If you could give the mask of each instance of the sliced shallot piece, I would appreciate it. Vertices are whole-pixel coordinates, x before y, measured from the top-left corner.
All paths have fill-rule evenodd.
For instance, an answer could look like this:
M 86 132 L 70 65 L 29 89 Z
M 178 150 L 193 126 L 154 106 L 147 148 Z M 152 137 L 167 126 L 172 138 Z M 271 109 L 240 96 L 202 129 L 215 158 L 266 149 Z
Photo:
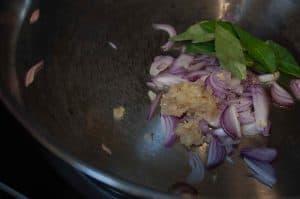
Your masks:
M 192 62 L 193 62 L 194 58 L 193 56 L 186 54 L 182 54 L 176 59 L 175 59 L 174 63 L 173 63 L 168 72 L 172 74 L 181 74 L 187 72 L 187 69 Z
M 252 98 L 246 97 L 240 97 L 240 98 L 233 100 L 229 101 L 229 104 L 234 104 L 236 107 L 238 112 L 243 112 L 249 110 L 250 110 L 251 107 L 253 103 L 251 99 Z
M 271 94 L 272 98 L 276 104 L 281 105 L 279 106 L 287 107 L 295 103 L 292 96 L 283 88 L 278 84 L 274 82 L 273 81 L 271 88 Z
M 295 80 L 291 80 L 290 83 L 290 88 L 292 92 L 296 99 L 300 100 L 300 79 L 293 79 Z
M 203 119 L 199 121 L 199 125 L 200 131 L 204 134 L 208 134 L 209 133 L 211 129 L 208 122 L 205 120 Z
M 241 124 L 247 124 L 255 122 L 255 120 L 253 112 L 252 113 L 250 109 L 243 112 L 240 112 L 238 117 Z
M 229 136 L 228 135 L 224 130 L 225 129 L 219 128 L 217 129 L 216 129 L 211 133 L 216 136 L 223 146 L 224 145 L 232 145 L 239 144 L 240 142 L 240 140 L 234 140 Z
M 228 94 L 229 92 L 228 81 L 230 81 L 230 73 L 226 71 L 222 70 L 220 71 L 215 71 L 210 74 L 207 78 L 205 82 L 206 87 L 208 87 L 211 89 L 212 89 L 214 95 L 222 99 L 225 99 L 227 93 Z
M 151 103 L 149 111 L 147 118 L 149 120 L 151 120 L 153 118 L 155 111 L 157 108 L 160 102 L 161 96 L 162 98 L 162 93 L 159 93 Z
M 163 74 L 161 74 L 153 78 L 152 81 L 158 89 L 162 90 L 169 87 L 182 82 L 184 82 L 188 81 L 179 76 L 166 73 Z
M 40 11 L 41 10 L 37 9 L 34 11 L 33 12 L 29 20 L 29 23 L 32 24 L 33 24 L 38 21 L 38 20 L 40 16 Z
M 176 35 L 177 34 L 175 29 L 171 25 L 165 24 L 153 24 L 153 28 L 156 30 L 162 30 L 168 33 L 170 38 Z M 170 40 L 162 46 L 161 47 L 163 51 L 167 51 L 171 49 L 173 47 L 174 43 L 175 42 Z
M 260 133 L 261 132 L 257 129 L 256 124 L 256 122 L 252 122 L 252 123 L 242 125 L 242 131 L 243 135 L 250 136 L 256 135 Z
M 257 180 L 271 188 L 275 184 L 277 180 L 276 180 L 274 168 L 268 163 L 255 160 L 246 158 L 243 159 L 251 171 L 251 173 Z
M 231 105 L 227 107 L 222 114 L 221 119 L 221 125 L 222 127 L 228 135 L 234 139 L 242 137 L 241 136 L 241 128 L 240 123 L 238 119 L 238 113 L 235 106 L 233 105 Z
M 217 139 L 212 136 L 210 140 L 208 151 L 207 163 L 207 167 L 210 168 L 214 167 L 221 163 L 225 158 L 227 154 L 227 152 L 225 146 L 220 143 L 219 142 Z
M 245 157 L 248 158 L 254 159 L 259 161 L 270 162 L 274 160 L 276 158 L 277 154 L 277 150 L 273 148 L 262 147 L 258 148 L 252 148 L 246 147 L 248 148 L 243 148 L 240 150 L 240 154 Z
M 263 136 L 269 136 L 270 134 L 271 127 L 271 123 L 269 120 L 268 123 L 267 127 L 262 130 L 261 132 Z
M 280 76 L 280 73 L 278 72 L 276 72 L 272 74 L 266 74 L 260 75 L 258 76 L 258 80 L 262 83 L 264 83 L 269 84 L 277 81 Z
M 25 86 L 27 87 L 31 84 L 32 84 L 35 78 L 35 75 L 43 68 L 44 62 L 42 59 L 41 61 L 31 67 L 27 72 L 25 76 Z
M 189 152 L 189 164 L 192 170 L 191 171 L 186 180 L 190 184 L 198 184 L 204 179 L 205 169 L 204 165 L 199 155 L 195 152 Z
M 193 71 L 185 75 L 184 78 L 192 82 L 194 82 L 200 79 L 201 80 L 204 82 L 206 80 L 203 80 L 203 78 L 208 76 L 209 74 L 209 72 L 202 70 L 198 70 L 200 71 Z
M 173 57 L 169 56 L 159 56 L 155 57 L 154 61 L 151 65 L 150 70 L 150 75 L 152 76 L 156 76 L 160 73 L 168 68 L 173 63 L 174 59 Z
M 165 131 L 165 145 L 166 147 L 170 147 L 174 144 L 176 140 L 176 136 L 175 131 L 177 126 L 178 120 L 179 122 L 178 118 L 172 116 L 162 115 L 161 114 L 161 119 L 162 129 L 164 133 Z
M 264 89 L 261 87 L 257 85 L 253 85 L 251 88 L 251 91 L 253 100 L 254 114 L 256 122 L 256 126 L 259 131 L 263 131 L 268 125 L 269 107 L 269 101 L 266 93 Z

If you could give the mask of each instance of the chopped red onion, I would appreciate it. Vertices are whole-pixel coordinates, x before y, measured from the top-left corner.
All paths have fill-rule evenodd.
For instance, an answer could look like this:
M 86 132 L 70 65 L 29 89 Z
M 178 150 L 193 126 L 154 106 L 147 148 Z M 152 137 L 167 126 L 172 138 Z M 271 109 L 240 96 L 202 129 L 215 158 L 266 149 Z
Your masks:
M 152 76 L 156 76 L 160 73 L 168 68 L 173 63 L 174 59 L 173 57 L 169 56 L 159 56 L 155 57 L 154 61 L 151 65 L 150 70 L 150 75 Z
M 40 16 L 40 10 L 38 9 L 36 9 L 32 14 L 29 20 L 30 25 L 31 24 L 35 24 L 33 23 L 37 22 Z
M 238 112 L 242 112 L 250 110 L 253 103 L 251 98 L 247 97 L 240 97 L 240 98 L 229 101 L 229 104 L 234 104 L 237 109 Z
M 41 61 L 40 61 L 31 67 L 27 72 L 25 76 L 25 86 L 27 87 L 31 84 L 32 84 L 35 78 L 35 75 L 43 68 L 44 62 L 42 59 Z
M 272 74 L 266 74 L 260 75 L 258 76 L 258 80 L 262 83 L 264 83 L 269 84 L 277 81 L 280 75 L 280 73 L 278 72 L 276 72 Z
M 219 128 L 214 130 L 213 129 L 212 133 L 215 137 L 216 136 L 221 143 L 222 145 L 226 146 L 239 144 L 240 142 L 240 140 L 234 140 L 229 136 L 227 134 L 224 130 L 225 129 Z
M 275 184 L 277 180 L 276 180 L 274 168 L 268 163 L 254 160 L 246 158 L 244 158 L 244 160 L 247 165 L 251 170 L 252 175 L 259 181 L 264 184 L 270 187 L 271 189 L 274 184 Z
M 166 135 L 165 141 L 165 145 L 166 147 L 170 147 L 174 144 L 176 140 L 176 136 L 175 131 L 178 121 L 178 118 L 172 116 L 162 115 L 161 116 L 161 121 L 163 133 L 164 131 Z
M 155 91 L 156 91 L 160 90 L 158 89 L 155 83 L 151 82 L 146 82 L 146 85 L 151 89 Z
M 259 131 L 263 131 L 268 125 L 269 107 L 269 101 L 266 93 L 265 90 L 261 87 L 257 85 L 253 85 L 250 89 L 251 89 L 253 101 L 254 113 L 255 118 L 256 122 L 256 126 Z
M 162 30 L 168 33 L 170 38 L 176 35 L 177 34 L 175 29 L 171 25 L 165 24 L 153 24 L 153 28 L 156 30 Z M 174 41 L 169 40 L 167 43 L 162 46 L 161 47 L 163 51 L 167 51 L 169 50 L 173 47 L 174 43 Z
M 221 117 L 221 125 L 222 127 L 228 135 L 234 139 L 242 137 L 241 136 L 241 128 L 240 123 L 238 119 L 238 113 L 235 106 L 233 105 L 229 105 L 224 111 Z
M 241 124 L 244 125 L 242 124 L 247 124 L 255 122 L 255 120 L 253 112 L 249 109 L 243 112 L 240 112 L 238 117 Z
M 245 157 L 248 158 L 254 159 L 259 161 L 270 162 L 274 160 L 276 158 L 277 154 L 277 150 L 273 148 L 262 147 L 260 148 L 252 148 L 246 147 L 248 148 L 243 148 L 240 150 L 240 154 Z
M 157 108 L 160 102 L 161 96 L 162 98 L 162 93 L 158 93 L 160 94 L 156 95 L 156 97 L 151 103 L 149 111 L 147 118 L 149 120 L 151 120 L 153 118 L 155 111 Z
M 293 79 L 295 80 L 291 80 L 290 83 L 290 88 L 292 92 L 296 99 L 300 100 L 300 79 Z
M 194 58 L 193 56 L 185 54 L 181 54 L 177 59 L 175 59 L 174 63 L 173 63 L 168 72 L 172 74 L 181 74 L 187 72 L 187 69 L 192 62 L 193 62 Z
M 258 129 L 257 128 L 255 120 L 254 122 L 247 124 L 242 125 L 242 131 L 243 135 L 250 136 L 256 135 L 260 133 Z
M 152 79 L 153 82 L 158 89 L 162 90 L 169 87 L 182 82 L 184 82 L 188 81 L 179 76 L 166 73 L 165 73 L 157 76 Z
M 287 107 L 295 103 L 292 96 L 283 88 L 279 85 L 277 83 L 273 82 L 271 88 L 271 95 L 274 102 L 280 106 Z
M 203 119 L 199 121 L 199 127 L 202 133 L 207 134 L 210 132 L 211 128 L 209 127 L 209 123 L 205 120 Z
M 230 79 L 231 79 L 230 74 L 229 72 L 222 70 L 220 71 L 215 71 L 210 74 L 207 78 L 205 82 L 206 87 L 208 87 L 213 90 L 213 94 L 219 98 L 224 99 L 226 98 L 226 94 L 230 93 L 229 92 L 229 88 L 227 84 Z
M 261 132 L 263 136 L 269 136 L 270 134 L 271 127 L 271 123 L 269 120 L 268 123 L 267 127 L 262 130 Z
M 191 171 L 186 180 L 190 184 L 198 184 L 204 179 L 205 169 L 204 165 L 201 159 L 197 153 L 195 152 L 189 152 L 189 165 L 190 165 L 192 170 Z
M 225 158 L 227 153 L 226 150 L 226 149 L 217 139 L 212 136 L 209 145 L 208 152 L 207 163 L 207 167 L 210 168 L 214 167 L 221 163 Z
M 184 76 L 184 78 L 192 82 L 194 82 L 200 79 L 201 80 L 204 82 L 205 80 L 202 79 L 205 78 L 206 80 L 206 78 L 209 74 L 209 72 L 202 70 L 198 70 L 200 71 L 196 71 L 190 72 Z

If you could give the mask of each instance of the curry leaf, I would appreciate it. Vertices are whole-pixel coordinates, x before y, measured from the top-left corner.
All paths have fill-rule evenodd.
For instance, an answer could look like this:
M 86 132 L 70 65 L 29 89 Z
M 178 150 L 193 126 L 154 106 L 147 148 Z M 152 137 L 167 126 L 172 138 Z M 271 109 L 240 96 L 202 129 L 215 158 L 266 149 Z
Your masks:
M 215 35 L 215 43 L 216 55 L 222 67 L 230 71 L 236 78 L 241 79 L 245 79 L 246 77 L 246 70 L 245 59 L 240 41 L 231 33 L 220 25 L 216 24 Z
M 204 21 L 200 22 L 201 27 L 206 31 L 212 33 L 216 32 L 215 31 L 216 24 L 220 25 L 221 26 L 225 29 L 232 33 L 232 34 L 236 35 L 235 31 L 232 24 L 229 22 L 222 21 L 210 20 L 206 20 L 208 21 Z
M 300 78 L 300 68 L 296 60 L 293 56 L 287 49 L 276 43 L 272 41 L 267 41 L 266 43 L 272 48 L 275 53 L 278 66 L 278 69 L 282 72 L 296 77 Z
M 215 53 L 215 46 L 213 41 L 209 41 L 211 42 L 196 43 L 198 44 L 191 43 L 187 44 L 186 47 L 187 52 L 192 53 L 196 53 L 212 55 Z
M 282 72 L 296 77 L 300 78 L 300 68 L 296 63 L 296 65 L 288 61 L 284 60 L 282 60 L 279 64 L 278 69 Z
M 265 42 L 267 43 L 266 44 L 273 49 L 274 53 L 275 53 L 276 59 L 278 63 L 282 61 L 287 62 L 288 62 L 294 65 L 298 65 L 297 61 L 295 59 L 291 53 L 285 48 L 278 44 L 270 40 L 269 40 Z
M 247 32 L 243 30 L 239 27 L 238 26 L 234 26 L 234 30 L 236 31 L 239 38 L 243 46 L 247 51 L 250 57 L 252 58 L 264 67 L 268 72 L 272 72 L 276 71 L 276 64 L 275 55 L 273 51 L 266 43 Z
M 214 39 L 214 33 L 208 32 L 201 27 L 201 23 L 197 23 L 188 28 L 186 31 L 171 38 L 171 40 L 176 41 L 183 41 L 190 40 L 194 43 L 205 42 L 210 41 Z

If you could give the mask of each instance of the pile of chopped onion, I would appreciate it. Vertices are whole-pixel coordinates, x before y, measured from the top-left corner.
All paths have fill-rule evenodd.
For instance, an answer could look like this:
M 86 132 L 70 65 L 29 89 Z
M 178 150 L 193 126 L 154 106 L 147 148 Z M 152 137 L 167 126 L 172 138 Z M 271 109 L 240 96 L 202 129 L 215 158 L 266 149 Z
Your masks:
M 295 103 L 294 98 L 300 99 L 300 80 L 292 80 L 290 86 L 291 94 L 277 82 L 281 73 L 277 72 L 273 74 L 255 74 L 255 72 L 247 71 L 247 78 L 244 80 L 233 79 L 231 73 L 221 68 L 217 59 L 213 56 L 194 54 L 188 54 L 180 51 L 177 57 L 163 55 L 155 57 L 150 69 L 151 80 L 146 83 L 149 87 L 156 95 L 151 104 L 148 119 L 151 119 L 160 103 L 168 94 L 172 88 L 184 93 L 182 90 L 185 85 L 192 85 L 196 82 L 201 82 L 205 89 L 210 92 L 216 101 L 217 108 L 219 113 L 217 117 L 214 121 L 207 119 L 203 116 L 196 115 L 188 109 L 180 109 L 187 111 L 176 115 L 169 111 L 169 116 L 162 111 L 161 118 L 163 128 L 166 134 L 165 146 L 172 146 L 176 141 L 182 133 L 177 133 L 178 127 L 187 122 L 194 121 L 198 122 L 198 131 L 204 138 L 204 142 L 208 144 L 207 155 L 206 161 L 201 160 L 201 155 L 197 153 L 199 146 L 199 142 L 193 142 L 194 134 L 189 141 L 190 145 L 183 143 L 190 151 L 190 163 L 192 170 L 191 174 L 187 177 L 187 182 L 194 183 L 198 181 L 191 175 L 196 175 L 197 179 L 203 179 L 204 174 L 204 170 L 202 165 L 206 163 L 206 168 L 210 168 L 215 167 L 220 164 L 226 159 L 231 160 L 230 157 L 234 149 L 233 145 L 238 145 L 240 140 L 248 136 L 270 136 L 271 123 L 269 119 L 270 102 L 283 107 L 288 107 Z M 241 154 L 253 177 L 270 187 L 274 185 L 276 181 L 275 174 L 270 162 L 274 160 L 277 154 L 276 149 L 264 148 L 247 148 L 241 150 Z M 163 24 L 155 24 L 153 28 L 166 31 L 170 36 L 174 36 L 176 32 L 172 26 Z M 165 51 L 171 50 L 173 43 L 169 41 L 161 47 Z M 172 95 L 172 106 L 176 106 L 176 99 L 180 97 Z M 163 102 L 160 106 L 170 106 L 170 104 Z M 180 107 L 184 107 L 181 103 Z

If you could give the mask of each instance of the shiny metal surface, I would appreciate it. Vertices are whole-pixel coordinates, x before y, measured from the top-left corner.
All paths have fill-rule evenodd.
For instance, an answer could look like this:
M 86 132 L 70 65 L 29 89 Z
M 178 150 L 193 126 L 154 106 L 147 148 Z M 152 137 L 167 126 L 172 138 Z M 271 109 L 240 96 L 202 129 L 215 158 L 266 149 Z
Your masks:
M 146 0 L 77 0 L 21 1 L 13 0 L 0 6 L 0 35 L 6 39 L 1 46 L 0 65 L 1 97 L 28 129 L 37 138 L 53 152 L 85 173 L 116 188 L 141 196 L 153 198 L 164 198 L 170 186 L 175 182 L 183 180 L 189 172 L 189 168 L 185 149 L 179 145 L 169 149 L 163 148 L 163 138 L 158 117 L 150 122 L 146 121 L 146 113 L 149 102 L 145 82 L 149 77 L 147 71 L 154 56 L 161 54 L 159 46 L 168 38 L 163 33 L 152 30 L 151 23 L 168 23 L 174 25 L 179 32 L 194 22 L 206 19 L 229 17 L 233 18 L 246 29 L 263 38 L 271 38 L 287 46 L 299 59 L 300 47 L 300 25 L 299 1 L 285 0 L 184 0 L 166 0 L 162 1 Z M 208 171 L 204 181 L 197 187 L 202 197 L 209 198 L 269 198 L 300 197 L 297 182 L 300 176 L 299 166 L 300 160 L 300 125 L 297 121 L 300 115 L 300 105 L 288 111 L 273 110 L 272 119 L 272 136 L 267 139 L 247 139 L 241 145 L 260 144 L 277 147 L 280 153 L 274 165 L 278 176 L 278 182 L 272 190 L 247 177 L 247 169 L 236 153 L 234 155 L 234 165 L 225 162 L 220 168 Z M 29 67 L 41 60 L 45 61 L 44 69 L 39 73 L 34 83 L 26 89 L 23 83 L 24 76 Z M 126 113 L 124 120 L 117 122 L 113 120 L 112 109 L 120 105 L 124 106 Z M 29 24 L 30 15 L 38 7 L 42 15 L 36 24 Z M 112 150 L 112 157 L 101 150 L 102 142 Z M 154 134 L 153 142 L 145 142 L 144 135 L 150 132 Z M 115 43 L 119 50 L 114 50 L 108 45 L 108 41 Z M 8 96 L 13 96 L 17 100 L 8 102 Z M 212 181 L 213 176 L 217 176 L 217 182 Z

